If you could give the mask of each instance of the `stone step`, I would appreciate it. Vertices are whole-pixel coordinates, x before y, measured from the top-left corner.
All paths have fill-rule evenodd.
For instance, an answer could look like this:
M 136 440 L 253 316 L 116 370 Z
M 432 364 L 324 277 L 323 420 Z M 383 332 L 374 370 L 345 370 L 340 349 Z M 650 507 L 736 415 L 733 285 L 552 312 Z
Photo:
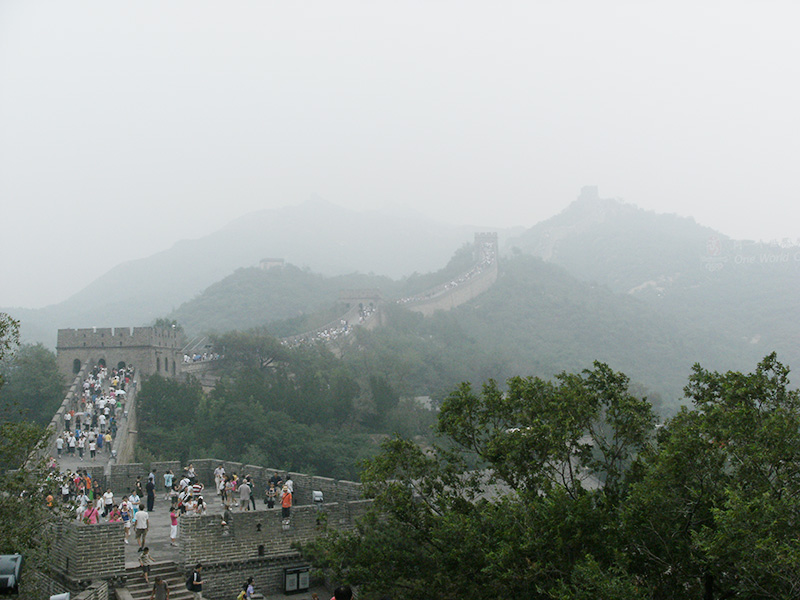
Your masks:
M 145 600 L 149 599 L 156 576 L 159 576 L 168 583 L 171 600 L 191 600 L 195 596 L 185 588 L 185 583 L 187 575 L 173 562 L 166 561 L 153 563 L 150 568 L 149 583 L 145 583 L 140 566 L 130 566 L 126 568 L 125 573 L 127 581 L 125 589 L 130 600 Z

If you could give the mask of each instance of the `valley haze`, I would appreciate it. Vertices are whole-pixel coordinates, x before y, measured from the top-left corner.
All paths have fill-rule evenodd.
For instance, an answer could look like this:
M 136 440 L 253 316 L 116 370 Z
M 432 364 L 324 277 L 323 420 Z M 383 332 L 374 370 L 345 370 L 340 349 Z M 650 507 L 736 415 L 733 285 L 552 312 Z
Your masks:
M 0 4 L 0 197 L 4 230 L 0 238 L 0 306 L 34 309 L 63 302 L 121 263 L 141 260 L 213 234 L 230 221 L 263 211 L 302 206 L 314 196 L 355 213 L 398 213 L 452 226 L 493 230 L 532 226 L 562 212 L 585 183 L 648 210 L 687 216 L 736 240 L 794 240 L 799 237 L 796 176 L 800 130 L 800 79 L 797 75 L 799 5 L 792 1 L 725 3 L 674 2 L 661 6 L 617 0 L 601 3 L 579 0 L 561 3 L 407 2 L 392 5 L 349 1 L 293 3 L 243 1 L 232 6 L 211 2 L 38 2 L 6 0 Z M 389 275 L 392 264 L 374 270 Z M 423 260 L 410 271 L 429 268 Z

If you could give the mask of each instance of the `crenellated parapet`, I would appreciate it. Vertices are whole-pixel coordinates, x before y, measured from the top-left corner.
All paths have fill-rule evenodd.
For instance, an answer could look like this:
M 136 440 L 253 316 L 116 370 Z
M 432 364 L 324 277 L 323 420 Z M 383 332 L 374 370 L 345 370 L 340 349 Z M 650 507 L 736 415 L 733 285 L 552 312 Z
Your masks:
M 106 328 L 59 329 L 56 348 L 59 370 L 71 379 L 85 366 L 104 365 L 110 368 L 133 365 L 141 376 L 148 376 L 157 373 L 166 377 L 181 377 L 182 349 L 185 343 L 184 334 L 179 328 L 141 327 L 117 327 Z

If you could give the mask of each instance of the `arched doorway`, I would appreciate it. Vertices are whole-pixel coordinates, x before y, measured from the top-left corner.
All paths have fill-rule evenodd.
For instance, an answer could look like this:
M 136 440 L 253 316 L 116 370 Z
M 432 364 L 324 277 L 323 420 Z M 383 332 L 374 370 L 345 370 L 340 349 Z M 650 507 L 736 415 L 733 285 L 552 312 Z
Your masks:
M 103 368 L 106 368 L 106 361 L 104 358 L 100 358 L 98 361 L 98 365 Z
M 120 361 L 117 366 L 117 369 L 123 369 L 126 367 L 126 363 L 124 361 Z
M 72 372 L 76 375 L 80 372 L 82 365 L 80 360 L 76 358 L 73 362 Z

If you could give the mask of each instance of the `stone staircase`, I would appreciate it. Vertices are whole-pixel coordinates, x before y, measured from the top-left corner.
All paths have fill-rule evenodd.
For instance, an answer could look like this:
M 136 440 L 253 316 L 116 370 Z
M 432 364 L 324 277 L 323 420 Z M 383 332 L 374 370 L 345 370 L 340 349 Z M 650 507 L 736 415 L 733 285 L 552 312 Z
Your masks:
M 126 577 L 127 583 L 125 588 L 117 591 L 117 597 L 121 600 L 146 600 L 150 598 L 155 577 L 159 576 L 168 583 L 170 600 L 192 600 L 195 596 L 185 588 L 187 574 L 177 565 L 173 562 L 157 562 L 152 565 L 149 575 L 149 584 L 145 583 L 140 566 L 127 566 L 126 571 Z

